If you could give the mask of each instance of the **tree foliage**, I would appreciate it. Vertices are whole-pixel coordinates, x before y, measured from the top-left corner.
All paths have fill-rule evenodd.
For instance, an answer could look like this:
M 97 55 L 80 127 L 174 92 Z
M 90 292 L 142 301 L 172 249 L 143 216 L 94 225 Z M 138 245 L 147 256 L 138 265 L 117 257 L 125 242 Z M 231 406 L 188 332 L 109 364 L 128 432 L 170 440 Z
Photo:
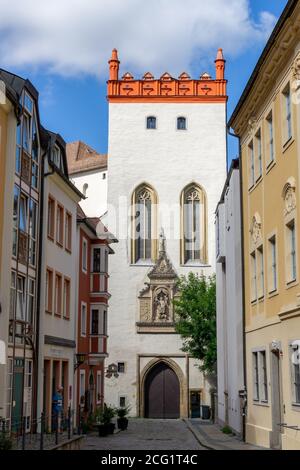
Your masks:
M 214 371 L 217 358 L 216 327 L 216 283 L 215 276 L 208 277 L 196 275 L 192 272 L 186 277 L 182 276 L 178 282 L 178 287 L 180 291 L 180 297 L 174 301 L 174 305 L 176 318 L 176 330 L 181 336 L 183 340 L 183 351 L 188 353 L 193 357 L 201 361 L 201 370 L 210 373 Z

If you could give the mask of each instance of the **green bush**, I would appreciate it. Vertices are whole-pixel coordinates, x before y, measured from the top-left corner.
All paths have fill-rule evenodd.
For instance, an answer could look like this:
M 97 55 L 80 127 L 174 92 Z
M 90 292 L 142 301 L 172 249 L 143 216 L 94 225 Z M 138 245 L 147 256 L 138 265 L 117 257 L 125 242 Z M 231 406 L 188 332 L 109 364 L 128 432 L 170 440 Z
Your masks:
M 232 430 L 229 426 L 225 426 L 220 430 L 225 434 L 233 434 Z

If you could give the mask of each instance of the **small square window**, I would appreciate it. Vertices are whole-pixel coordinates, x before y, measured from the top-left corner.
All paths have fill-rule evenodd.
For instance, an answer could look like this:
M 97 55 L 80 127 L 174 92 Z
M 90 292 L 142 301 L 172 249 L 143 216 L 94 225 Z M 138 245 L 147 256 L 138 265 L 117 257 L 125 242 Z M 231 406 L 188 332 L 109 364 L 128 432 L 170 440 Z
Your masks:
M 125 363 L 123 362 L 118 362 L 118 373 L 125 373 Z
M 186 118 L 184 117 L 178 117 L 177 120 L 177 129 L 180 130 L 186 130 L 187 126 L 186 128 Z
M 156 117 L 152 116 L 148 116 L 147 119 L 147 129 L 156 129 Z

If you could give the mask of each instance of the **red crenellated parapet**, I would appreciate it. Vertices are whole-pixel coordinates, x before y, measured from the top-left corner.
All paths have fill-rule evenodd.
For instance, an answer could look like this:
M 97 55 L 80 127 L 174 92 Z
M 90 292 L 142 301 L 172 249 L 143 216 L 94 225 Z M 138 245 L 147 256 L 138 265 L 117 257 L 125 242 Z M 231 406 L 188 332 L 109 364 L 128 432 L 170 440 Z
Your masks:
M 108 95 L 107 97 L 109 102 L 205 102 L 223 102 L 227 101 L 227 81 L 224 77 L 225 73 L 225 58 L 224 60 L 222 49 L 218 50 L 217 57 L 215 61 L 216 67 L 216 79 L 214 79 L 207 73 L 203 73 L 199 79 L 192 79 L 185 71 L 177 78 L 172 77 L 168 72 L 164 73 L 158 80 L 148 71 L 141 79 L 136 79 L 128 72 L 124 74 L 120 80 L 118 77 L 120 63 L 116 49 L 114 49 L 109 64 L 110 73 L 108 83 Z

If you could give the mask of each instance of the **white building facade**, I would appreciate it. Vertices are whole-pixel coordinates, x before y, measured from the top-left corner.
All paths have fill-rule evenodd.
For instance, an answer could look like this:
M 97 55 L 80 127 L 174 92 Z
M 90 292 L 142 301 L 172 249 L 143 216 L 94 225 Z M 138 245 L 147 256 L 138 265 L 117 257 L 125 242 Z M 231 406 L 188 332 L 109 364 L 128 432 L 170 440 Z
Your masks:
M 48 141 L 49 151 L 45 159 L 44 190 L 43 257 L 41 279 L 40 325 L 38 417 L 44 411 L 46 429 L 52 430 L 56 424 L 53 409 L 53 395 L 57 392 L 58 388 L 62 388 L 63 411 L 66 417 L 69 407 L 73 413 L 76 408 L 76 389 L 74 369 L 76 361 L 78 283 L 78 270 L 77 207 L 82 195 L 70 181 L 68 177 L 65 143 L 59 135 L 44 130 L 44 140 Z
M 216 248 L 217 324 L 217 352 L 218 398 L 218 420 L 220 424 L 228 426 L 239 435 L 243 435 L 244 393 L 243 332 L 243 312 L 242 259 L 241 224 L 239 161 L 233 160 L 216 213 Z
M 166 73 L 157 81 L 149 72 L 140 80 L 136 80 L 128 73 L 118 80 L 119 61 L 115 49 L 110 60 L 110 77 L 108 84 L 109 118 L 108 183 L 108 229 L 117 235 L 119 242 L 110 263 L 110 314 L 108 320 L 108 338 L 109 362 L 118 365 L 119 377 L 106 378 L 105 401 L 114 405 L 130 405 L 132 415 L 156 418 L 173 418 L 191 415 L 198 416 L 200 404 L 210 404 L 210 385 L 198 368 L 196 362 L 182 351 L 182 342 L 174 327 L 173 299 L 177 296 L 176 279 L 191 272 L 208 275 L 215 273 L 215 244 L 214 211 L 219 200 L 226 175 L 226 81 L 224 77 L 225 61 L 220 49 L 216 61 L 216 80 L 205 73 L 197 80 L 193 80 L 185 72 L 176 80 Z

